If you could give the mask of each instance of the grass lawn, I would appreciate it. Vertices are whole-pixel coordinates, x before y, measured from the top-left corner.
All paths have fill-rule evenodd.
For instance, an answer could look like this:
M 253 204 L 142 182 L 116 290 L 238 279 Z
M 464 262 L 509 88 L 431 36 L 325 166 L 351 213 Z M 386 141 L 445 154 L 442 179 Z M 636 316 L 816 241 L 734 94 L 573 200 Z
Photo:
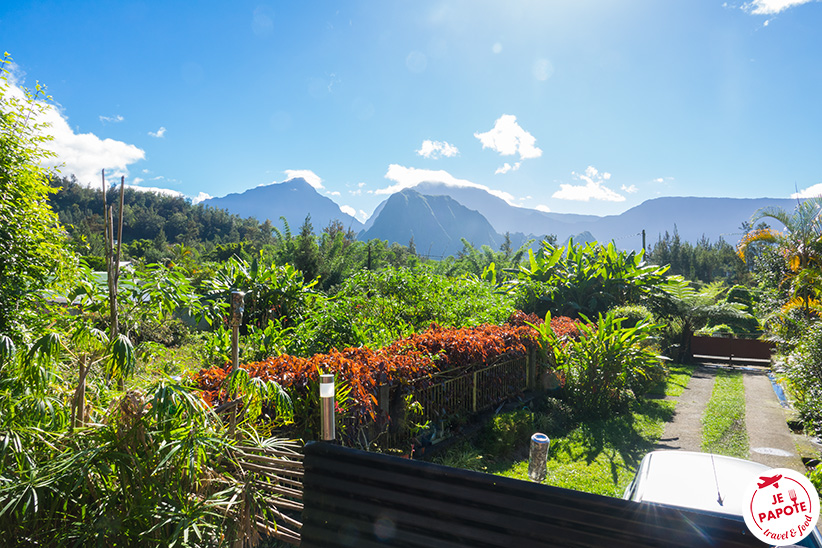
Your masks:
M 549 399 L 546 405 L 537 404 L 531 412 L 532 422 L 526 430 L 546 433 L 551 439 L 546 484 L 604 495 L 620 497 L 630 481 L 641 458 L 654 447 L 664 430 L 664 423 L 671 420 L 676 402 L 661 398 L 680 395 L 690 379 L 693 367 L 673 365 L 667 381 L 657 387 L 651 397 L 633 403 L 629 412 L 604 419 L 575 422 L 571 417 L 561 416 L 568 411 L 561 403 Z M 483 449 L 483 437 L 495 434 L 487 431 L 472 443 L 464 442 L 436 460 L 446 465 L 476 470 L 528 481 L 528 441 L 530 434 L 521 437 L 521 444 L 504 456 Z M 522 411 L 516 416 L 522 421 Z
M 703 429 L 702 450 L 707 452 L 747 459 L 749 454 L 749 444 L 745 422 L 745 397 L 742 373 L 736 372 L 728 372 L 722 371 L 717 374 L 711 397 L 707 405 L 702 418 Z

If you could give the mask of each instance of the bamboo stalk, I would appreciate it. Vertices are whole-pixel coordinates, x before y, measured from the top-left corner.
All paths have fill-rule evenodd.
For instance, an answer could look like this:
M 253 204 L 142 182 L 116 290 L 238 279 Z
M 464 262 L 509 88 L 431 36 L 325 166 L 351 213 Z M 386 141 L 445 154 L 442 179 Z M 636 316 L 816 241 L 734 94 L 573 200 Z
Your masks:
M 245 462 L 240 462 L 241 466 L 245 469 L 266 474 L 278 479 L 284 479 L 277 475 L 277 473 L 284 473 L 291 476 L 300 477 L 304 477 L 304 472 L 285 468 L 278 468 L 274 466 L 265 466 L 253 463 Z
M 297 511 L 301 512 L 304 507 L 303 503 L 296 501 L 292 501 L 285 498 L 280 497 L 278 498 L 265 498 L 266 502 L 272 507 L 277 509 L 281 509 Z
M 281 467 L 299 470 L 304 470 L 304 464 L 299 461 L 291 461 L 269 457 L 245 452 L 241 452 L 242 457 L 241 460 L 246 461 L 253 461 L 260 464 L 270 464 L 276 467 Z
M 292 527 L 299 529 L 302 527 L 302 523 L 301 523 L 295 519 L 288 516 L 280 512 L 274 507 L 273 512 L 277 517 L 278 521 L 280 519 Z M 257 519 L 263 519 L 259 515 Z M 276 525 L 280 528 L 279 524 Z
M 259 518 L 257 518 L 257 527 L 261 529 L 269 535 L 289 543 L 299 546 L 301 538 L 299 534 L 286 528 Z
M 287 487 L 267 483 L 260 481 L 253 481 L 252 485 L 258 488 L 272 493 L 299 499 L 303 499 L 303 494 L 301 490 L 294 489 Z

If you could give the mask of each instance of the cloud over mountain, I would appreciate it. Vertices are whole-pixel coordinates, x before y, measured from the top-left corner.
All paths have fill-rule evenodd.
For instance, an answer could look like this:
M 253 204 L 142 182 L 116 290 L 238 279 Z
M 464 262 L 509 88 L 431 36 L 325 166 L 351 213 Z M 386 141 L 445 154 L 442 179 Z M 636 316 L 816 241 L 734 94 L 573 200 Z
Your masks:
M 602 201 L 621 202 L 626 200 L 625 196 L 621 195 L 607 187 L 603 184 L 611 178 L 611 174 L 607 172 L 599 172 L 594 166 L 589 166 L 583 174 L 572 173 L 574 178 L 585 184 L 575 185 L 564 183 L 560 185 L 560 190 L 556 191 L 552 196 L 553 198 L 566 200 L 583 201 L 598 200 Z M 629 187 L 623 189 L 627 192 L 635 191 Z
M 391 164 L 384 178 L 397 182 L 393 185 L 373 192 L 378 195 L 390 195 L 415 186 L 424 182 L 441 183 L 449 186 L 481 189 L 504 200 L 510 204 L 514 205 L 515 199 L 513 195 L 503 191 L 493 190 L 486 186 L 464 179 L 459 179 L 444 170 L 431 170 L 412 168 Z

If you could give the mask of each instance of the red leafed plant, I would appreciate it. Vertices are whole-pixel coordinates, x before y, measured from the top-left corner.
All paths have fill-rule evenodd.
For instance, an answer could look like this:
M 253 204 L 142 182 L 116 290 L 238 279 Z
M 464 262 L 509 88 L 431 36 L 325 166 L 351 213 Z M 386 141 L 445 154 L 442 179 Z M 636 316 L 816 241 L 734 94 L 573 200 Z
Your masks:
M 383 384 L 408 383 L 450 369 L 481 367 L 486 364 L 526 356 L 528 349 L 537 346 L 537 332 L 525 323 L 531 317 L 521 313 L 513 315 L 508 324 L 446 329 L 434 324 L 424 331 L 401 339 L 377 351 L 366 348 L 348 348 L 306 358 L 287 355 L 283 355 L 243 365 L 249 376 L 277 382 L 290 394 L 292 401 L 308 397 L 308 390 L 318 382 L 320 373 L 335 373 L 337 383 L 345 383 L 350 390 L 351 410 L 355 415 L 376 417 L 377 388 Z M 202 369 L 194 377 L 195 384 L 204 391 L 204 397 L 213 404 L 222 396 L 223 382 L 228 372 L 227 368 Z M 564 334 L 578 335 L 575 322 L 567 318 L 556 318 L 556 329 Z

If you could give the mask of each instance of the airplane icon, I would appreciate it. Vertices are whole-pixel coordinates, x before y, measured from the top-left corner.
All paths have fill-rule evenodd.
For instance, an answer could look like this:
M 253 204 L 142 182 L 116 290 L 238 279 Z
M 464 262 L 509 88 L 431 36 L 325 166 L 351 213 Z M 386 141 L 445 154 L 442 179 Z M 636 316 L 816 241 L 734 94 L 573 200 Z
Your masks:
M 759 490 L 766 487 L 772 485 L 776 488 L 778 488 L 778 482 L 782 477 L 781 473 L 776 475 L 772 477 L 764 476 L 760 477 L 759 479 L 764 481 L 761 483 L 757 483 Z

